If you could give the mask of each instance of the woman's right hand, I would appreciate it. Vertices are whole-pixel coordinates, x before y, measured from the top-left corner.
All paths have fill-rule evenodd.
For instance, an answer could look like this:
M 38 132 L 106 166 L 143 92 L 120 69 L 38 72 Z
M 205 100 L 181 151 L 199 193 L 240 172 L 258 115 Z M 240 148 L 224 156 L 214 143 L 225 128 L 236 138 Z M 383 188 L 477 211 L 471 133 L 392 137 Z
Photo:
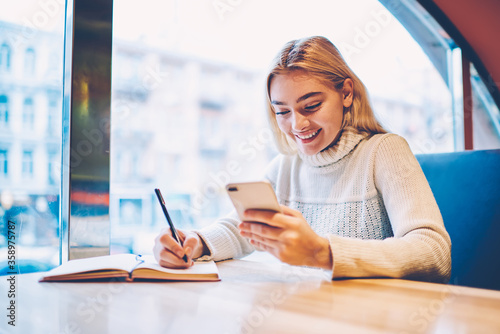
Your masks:
M 164 228 L 156 238 L 153 250 L 155 258 L 161 266 L 168 268 L 187 268 L 193 266 L 193 260 L 202 256 L 207 249 L 200 237 L 195 232 L 189 231 L 184 231 L 177 229 L 177 230 L 182 246 L 173 238 L 169 228 Z M 185 254 L 188 260 L 186 263 L 183 259 Z

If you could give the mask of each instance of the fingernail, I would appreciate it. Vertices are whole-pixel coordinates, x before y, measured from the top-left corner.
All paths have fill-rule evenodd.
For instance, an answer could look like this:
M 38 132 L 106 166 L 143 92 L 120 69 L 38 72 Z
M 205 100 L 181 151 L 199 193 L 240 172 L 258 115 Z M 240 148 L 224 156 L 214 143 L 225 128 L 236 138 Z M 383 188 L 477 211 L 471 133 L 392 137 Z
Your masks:
M 176 250 L 176 255 L 181 258 L 185 255 L 184 254 L 182 250 L 178 250 L 177 252 Z
M 193 254 L 190 253 L 192 253 L 192 249 L 189 247 L 188 246 L 185 250 L 185 254 L 189 257 Z

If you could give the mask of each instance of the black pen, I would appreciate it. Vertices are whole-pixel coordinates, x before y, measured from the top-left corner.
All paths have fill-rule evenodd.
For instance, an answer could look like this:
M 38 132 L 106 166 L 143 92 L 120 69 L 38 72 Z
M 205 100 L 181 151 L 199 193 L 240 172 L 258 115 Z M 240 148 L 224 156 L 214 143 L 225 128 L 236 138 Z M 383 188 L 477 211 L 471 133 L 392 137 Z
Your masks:
M 157 188 L 156 187 L 155 192 L 156 194 L 169 225 L 173 238 L 182 246 L 180 239 L 168 213 L 163 197 L 159 189 Z M 187 263 L 188 263 L 188 259 L 186 255 L 184 253 L 183 260 Z

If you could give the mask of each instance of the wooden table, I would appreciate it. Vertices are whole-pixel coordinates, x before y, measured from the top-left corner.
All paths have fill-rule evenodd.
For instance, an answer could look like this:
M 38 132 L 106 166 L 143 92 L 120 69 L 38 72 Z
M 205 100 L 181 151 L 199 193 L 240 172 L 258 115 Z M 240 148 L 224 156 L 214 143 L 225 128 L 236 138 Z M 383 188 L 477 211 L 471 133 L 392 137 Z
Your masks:
M 39 274 L 17 275 L 16 327 L 8 326 L 6 292 L 9 288 L 6 276 L 0 277 L 2 308 L 0 332 L 13 333 L 73 334 L 82 333 L 288 333 L 500 333 L 500 292 L 447 285 L 390 279 L 364 279 L 331 281 L 327 273 L 320 270 L 290 266 L 274 262 L 258 262 L 250 260 L 232 260 L 218 263 L 222 281 L 199 283 L 174 282 L 164 283 L 135 282 L 131 283 L 37 283 Z

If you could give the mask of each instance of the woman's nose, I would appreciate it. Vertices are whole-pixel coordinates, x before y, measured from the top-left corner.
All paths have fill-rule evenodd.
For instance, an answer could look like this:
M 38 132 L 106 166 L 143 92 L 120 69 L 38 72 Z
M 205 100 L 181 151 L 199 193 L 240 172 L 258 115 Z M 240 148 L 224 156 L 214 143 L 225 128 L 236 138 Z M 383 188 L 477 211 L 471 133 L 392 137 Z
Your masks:
M 309 121 L 307 117 L 299 112 L 294 111 L 293 113 L 292 122 L 292 126 L 293 130 L 298 131 L 302 131 L 300 130 L 304 129 L 309 125 Z

